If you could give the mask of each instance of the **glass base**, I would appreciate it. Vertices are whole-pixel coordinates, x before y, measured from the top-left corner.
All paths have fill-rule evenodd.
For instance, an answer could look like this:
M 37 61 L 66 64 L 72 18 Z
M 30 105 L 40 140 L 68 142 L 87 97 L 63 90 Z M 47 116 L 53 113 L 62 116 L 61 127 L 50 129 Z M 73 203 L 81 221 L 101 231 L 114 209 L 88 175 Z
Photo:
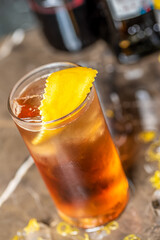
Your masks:
M 90 229 L 94 231 L 97 227 L 105 224 L 117 218 L 122 212 L 125 208 L 129 198 L 128 196 L 125 202 L 120 205 L 120 204 L 113 209 L 117 209 L 115 210 L 114 210 L 108 214 L 100 215 L 96 217 L 86 218 L 74 218 L 67 216 L 63 213 L 59 211 L 58 210 L 59 215 L 63 220 L 71 225 L 82 228 L 86 229 Z

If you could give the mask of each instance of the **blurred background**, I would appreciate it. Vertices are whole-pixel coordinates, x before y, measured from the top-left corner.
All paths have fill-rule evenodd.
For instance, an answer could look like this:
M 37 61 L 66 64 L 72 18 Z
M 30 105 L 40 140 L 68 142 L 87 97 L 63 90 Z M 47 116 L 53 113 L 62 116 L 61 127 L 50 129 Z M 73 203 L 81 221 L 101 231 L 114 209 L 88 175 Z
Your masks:
M 1 18 L 0 23 L 0 37 L 1 37 L 10 33 L 14 31 L 18 28 L 21 28 L 26 30 L 34 28 L 37 24 L 36 18 L 34 17 L 29 8 L 28 3 L 26 0 L 0 0 L 0 14 Z
M 127 64 L 136 62 L 141 57 L 157 50 L 160 48 L 160 4 L 158 0 L 151 0 L 139 1 L 131 0 L 130 3 L 125 2 L 120 5 L 117 0 L 112 1 L 100 0 L 66 0 L 68 1 L 56 0 L 0 0 L 0 14 L 1 18 L 0 25 L 0 37 L 3 37 L 13 32 L 17 29 L 23 29 L 26 31 L 40 26 L 44 35 L 51 46 L 62 51 L 75 52 L 79 51 L 91 45 L 99 39 L 102 39 L 109 46 L 113 53 L 117 58 L 119 62 Z

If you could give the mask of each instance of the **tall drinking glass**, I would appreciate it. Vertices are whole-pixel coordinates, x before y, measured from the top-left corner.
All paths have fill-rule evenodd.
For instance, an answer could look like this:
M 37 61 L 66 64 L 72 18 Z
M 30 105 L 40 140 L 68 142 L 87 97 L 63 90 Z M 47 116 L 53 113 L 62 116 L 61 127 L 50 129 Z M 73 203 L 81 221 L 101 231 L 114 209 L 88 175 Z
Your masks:
M 113 142 L 110 135 L 96 92 L 95 86 L 93 86 L 89 94 L 80 106 L 66 116 L 46 123 L 42 123 L 38 107 L 42 98 L 44 90 L 46 78 L 53 72 L 60 70 L 78 66 L 75 64 L 65 62 L 63 63 L 54 63 L 46 65 L 36 69 L 25 76 L 16 84 L 11 93 L 9 99 L 9 109 L 12 117 L 33 159 L 40 172 L 61 217 L 71 224 L 84 228 L 89 228 L 98 226 L 112 220 L 118 216 L 125 207 L 128 200 L 128 182 L 122 168 L 120 160 Z

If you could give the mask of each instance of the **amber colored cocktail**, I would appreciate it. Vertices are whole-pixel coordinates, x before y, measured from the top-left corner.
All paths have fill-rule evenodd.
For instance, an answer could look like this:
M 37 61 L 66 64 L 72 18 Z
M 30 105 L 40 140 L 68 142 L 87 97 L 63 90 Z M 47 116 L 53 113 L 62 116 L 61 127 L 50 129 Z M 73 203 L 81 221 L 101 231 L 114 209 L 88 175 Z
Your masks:
M 128 183 L 120 162 L 117 152 L 112 140 L 97 96 L 95 87 L 93 86 L 90 92 L 84 101 L 79 107 L 69 114 L 59 119 L 45 124 L 45 133 L 42 124 L 38 107 L 42 98 L 46 77 L 52 72 L 71 67 L 77 66 L 69 63 L 54 63 L 52 64 L 43 66 L 25 76 L 14 88 L 10 96 L 9 103 L 10 111 L 15 122 L 44 180 L 57 208 L 58 212 L 63 219 L 74 225 L 85 228 L 95 227 L 104 223 L 110 221 L 119 216 L 119 215 L 125 207 L 128 200 Z

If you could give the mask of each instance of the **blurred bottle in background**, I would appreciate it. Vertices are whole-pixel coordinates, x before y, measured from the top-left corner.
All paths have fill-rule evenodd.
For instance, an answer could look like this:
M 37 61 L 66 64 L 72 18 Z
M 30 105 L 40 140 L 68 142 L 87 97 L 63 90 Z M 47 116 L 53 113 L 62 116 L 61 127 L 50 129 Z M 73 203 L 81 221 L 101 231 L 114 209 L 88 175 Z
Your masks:
M 94 5 L 91 0 L 28 0 L 31 8 L 38 18 L 41 24 L 44 33 L 47 39 L 52 46 L 58 49 L 67 51 L 72 52 L 81 50 L 95 42 L 98 38 L 98 31 L 97 33 L 98 25 L 98 21 L 97 12 Z
M 100 28 L 102 38 L 107 41 L 121 63 L 132 63 L 137 61 L 140 57 L 150 53 L 156 50 L 160 49 L 160 27 L 156 19 L 154 11 L 154 6 L 152 0 L 125 0 L 121 1 L 117 0 L 100 0 L 97 1 L 101 14 L 101 18 L 103 18 L 103 24 L 101 24 L 101 30 Z
M 119 152 L 125 170 L 128 170 L 134 166 L 137 160 L 137 154 L 140 149 L 144 152 L 143 143 L 147 144 L 151 140 L 148 135 L 152 136 L 157 133 L 160 127 L 159 116 L 159 110 L 160 106 L 159 97 L 160 86 L 159 81 L 159 65 L 156 58 L 151 57 L 130 66 L 119 64 L 110 65 L 103 73 L 102 79 L 103 83 L 102 87 L 98 88 L 101 94 L 101 98 L 103 99 L 103 103 L 108 124 L 109 127 L 116 146 Z

